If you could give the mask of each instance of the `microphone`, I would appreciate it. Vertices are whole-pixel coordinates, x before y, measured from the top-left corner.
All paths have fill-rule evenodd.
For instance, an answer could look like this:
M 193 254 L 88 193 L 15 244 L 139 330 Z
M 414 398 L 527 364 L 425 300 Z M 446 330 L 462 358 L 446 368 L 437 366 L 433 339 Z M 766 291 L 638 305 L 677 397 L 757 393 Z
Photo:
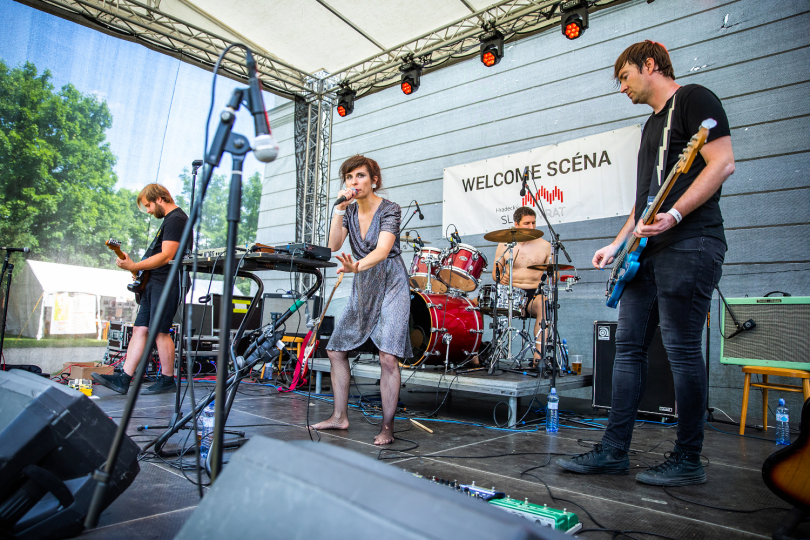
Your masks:
M 342 195 L 337 199 L 333 205 L 334 206 L 338 205 L 346 201 L 347 197 Z M 355 197 L 358 194 L 357 190 L 353 188 L 349 188 L 354 192 Z
M 527 191 L 528 170 L 529 168 L 527 165 L 524 170 L 522 181 L 522 186 L 520 192 L 521 197 L 525 196 Z
M 30 252 L 30 248 L 26 247 L 22 248 L 10 247 L 0 247 L 0 250 L 4 250 L 8 252 L 17 252 L 28 253 Z
M 254 154 L 258 161 L 265 163 L 273 162 L 278 155 L 279 147 L 272 135 L 263 100 L 261 89 L 261 84 L 258 76 L 256 63 L 250 50 L 246 48 L 246 64 L 249 74 L 249 97 L 248 102 L 251 114 L 253 115 L 256 138 L 255 137 L 253 148 Z
M 756 323 L 752 319 L 748 319 L 750 320 L 745 321 L 742 325 L 738 326 L 737 330 L 725 338 L 727 340 L 743 332 L 751 330 L 756 327 Z
M 240 370 L 247 366 L 251 366 L 267 354 L 270 358 L 268 361 L 272 363 L 274 359 L 278 357 L 285 346 L 281 339 L 283 336 L 283 332 L 274 332 L 269 329 L 259 335 L 259 336 L 246 350 L 243 356 L 236 357 L 236 366 Z
M 421 220 L 424 220 L 424 216 L 421 211 L 418 203 L 415 199 L 414 202 L 416 206 L 416 211 L 418 212 L 420 221 Z
M 462 240 L 459 234 L 458 235 L 458 230 L 454 228 L 455 229 L 454 231 L 451 235 L 451 237 L 455 242 L 459 244 L 462 243 Z
M 194 160 L 192 163 L 193 172 L 197 172 L 195 171 L 204 164 L 203 160 Z
M 417 237 L 417 242 L 420 246 L 420 248 L 422 248 L 426 245 L 425 244 L 422 240 L 420 235 L 419 235 L 418 231 L 416 231 Z

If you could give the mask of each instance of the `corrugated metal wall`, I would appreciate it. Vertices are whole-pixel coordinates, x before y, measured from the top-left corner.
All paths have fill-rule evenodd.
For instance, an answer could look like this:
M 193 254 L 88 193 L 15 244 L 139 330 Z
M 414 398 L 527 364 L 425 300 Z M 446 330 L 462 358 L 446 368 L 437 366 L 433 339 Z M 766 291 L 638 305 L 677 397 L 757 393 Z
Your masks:
M 657 1 L 636 0 L 596 12 L 590 17 L 590 29 L 577 41 L 567 41 L 557 28 L 507 45 L 505 58 L 495 68 L 485 68 L 477 58 L 425 75 L 418 93 L 406 98 L 397 86 L 359 100 L 351 117 L 334 119 L 332 176 L 351 154 L 362 153 L 380 161 L 389 198 L 405 207 L 414 198 L 419 201 L 426 218 L 410 222 L 433 246 L 446 247 L 441 226 L 442 200 L 442 168 L 561 142 L 646 121 L 650 107 L 632 105 L 612 84 L 612 62 L 626 46 L 644 39 L 659 41 L 669 47 L 678 83 L 706 85 L 722 99 L 730 121 L 737 171 L 725 185 L 721 202 L 729 245 L 721 288 L 727 297 L 760 295 L 776 289 L 796 295 L 810 295 L 810 186 L 808 159 L 810 126 L 808 4 L 806 0 L 781 0 L 777 2 L 701 0 Z M 589 267 L 594 251 L 611 241 L 625 217 L 560 225 L 556 227 L 583 278 L 572 293 L 561 293 L 561 335 L 567 339 L 572 353 L 592 358 L 594 320 L 616 320 L 617 312 L 604 306 L 604 274 Z M 292 104 L 273 110 L 274 129 L 283 147 L 282 157 L 268 165 L 257 240 L 268 243 L 294 238 L 295 171 L 292 150 Z M 710 403 L 739 415 L 742 379 L 739 368 L 719 364 L 720 333 L 712 326 Z M 492 262 L 495 246 L 461 231 L 464 242 L 480 247 Z M 266 290 L 289 289 L 289 277 L 280 274 L 267 277 Z M 789 404 L 798 412 L 800 399 L 792 394 Z M 349 293 L 350 281 L 341 285 L 343 296 Z M 750 414 L 759 416 L 759 406 L 753 406 Z M 334 178 L 331 193 L 339 189 Z M 331 311 L 343 308 L 339 300 Z M 720 314 L 715 300 L 712 313 Z

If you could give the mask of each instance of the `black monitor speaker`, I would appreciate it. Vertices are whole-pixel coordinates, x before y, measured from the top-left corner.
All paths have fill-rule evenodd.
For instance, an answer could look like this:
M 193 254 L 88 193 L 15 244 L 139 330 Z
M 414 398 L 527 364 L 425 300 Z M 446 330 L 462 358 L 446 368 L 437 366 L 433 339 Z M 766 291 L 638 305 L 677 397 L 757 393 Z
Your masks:
M 0 538 L 31 539 L 52 539 L 67 538 L 80 534 L 96 484 L 91 475 L 105 462 L 117 428 L 115 423 L 96 405 L 82 393 L 39 376 L 20 370 L 0 371 Z M 139 471 L 137 458 L 140 448 L 127 436 L 123 442 L 104 502 L 105 508 L 129 487 Z
M 201 538 L 291 538 L 371 540 L 432 538 L 483 538 L 503 540 L 569 538 L 562 533 L 533 523 L 457 491 L 352 451 L 329 444 L 306 441 L 288 442 L 256 436 L 237 452 L 197 508 L 188 518 L 174 540 L 197 540 Z
M 669 361 L 662 340 L 660 327 L 657 327 L 648 352 L 648 374 L 644 394 L 638 408 L 638 412 L 667 417 L 677 418 L 677 410 L 675 398 L 674 383 Z M 612 391 L 613 369 L 616 353 L 616 337 L 617 321 L 595 321 L 594 326 L 594 341 L 593 404 L 594 408 L 610 409 L 612 405 Z

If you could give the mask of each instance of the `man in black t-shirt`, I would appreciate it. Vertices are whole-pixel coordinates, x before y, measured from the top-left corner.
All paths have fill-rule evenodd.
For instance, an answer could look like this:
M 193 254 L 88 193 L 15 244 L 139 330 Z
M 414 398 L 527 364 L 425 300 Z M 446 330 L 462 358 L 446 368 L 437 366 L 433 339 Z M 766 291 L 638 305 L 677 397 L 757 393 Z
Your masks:
M 645 484 L 672 486 L 704 483 L 707 479 L 700 461 L 708 380 L 700 342 L 713 290 L 720 278 L 726 245 L 719 203 L 722 184 L 735 170 L 728 120 L 719 99 L 709 89 L 696 85 L 678 86 L 667 50 L 659 43 L 648 41 L 632 45 L 619 56 L 614 67 L 614 76 L 633 103 L 650 105 L 654 110 L 644 127 L 638 156 L 636 205 L 614 242 L 596 252 L 591 263 L 600 270 L 612 261 L 626 241 L 634 236 L 648 239 L 636 276 L 627 284 L 620 301 L 613 380 L 613 397 L 609 422 L 601 443 L 588 453 L 556 461 L 562 468 L 579 473 L 627 474 L 629 467 L 628 455 L 637 409 L 646 385 L 648 350 L 658 324 L 673 374 L 678 412 L 677 442 L 665 462 L 640 473 L 635 478 Z M 680 176 L 650 225 L 639 220 L 691 138 L 708 117 L 718 122 L 688 172 Z
M 156 342 L 162 374 L 157 382 L 144 390 L 142 394 L 156 394 L 174 391 L 175 345 L 169 333 L 180 295 L 179 280 L 168 284 L 169 262 L 175 257 L 188 217 L 174 202 L 166 187 L 154 183 L 146 186 L 138 195 L 137 202 L 140 209 L 164 221 L 152 243 L 140 262 L 133 262 L 127 254 L 125 259 L 116 259 L 117 266 L 125 270 L 136 273 L 147 269 L 150 274 L 140 301 L 140 306 L 129 344 L 122 374 L 102 375 L 92 373 L 94 381 L 122 394 L 126 394 L 147 341 L 148 329 L 154 317 L 159 300 L 165 287 L 171 287 L 166 308 L 158 324 Z

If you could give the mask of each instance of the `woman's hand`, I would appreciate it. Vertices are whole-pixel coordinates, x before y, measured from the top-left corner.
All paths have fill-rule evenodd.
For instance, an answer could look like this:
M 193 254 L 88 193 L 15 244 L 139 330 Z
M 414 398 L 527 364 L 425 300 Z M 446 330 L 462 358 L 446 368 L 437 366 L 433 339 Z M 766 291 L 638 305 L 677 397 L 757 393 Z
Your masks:
M 351 254 L 341 253 L 342 254 L 335 257 L 341 262 L 342 266 L 337 269 L 337 273 L 360 273 L 359 265 L 359 261 L 353 261 Z
M 354 189 L 350 188 L 346 188 L 338 192 L 338 199 L 342 196 L 347 198 L 342 204 L 337 205 L 337 209 L 342 211 L 346 209 L 351 201 L 355 198 L 357 193 Z

